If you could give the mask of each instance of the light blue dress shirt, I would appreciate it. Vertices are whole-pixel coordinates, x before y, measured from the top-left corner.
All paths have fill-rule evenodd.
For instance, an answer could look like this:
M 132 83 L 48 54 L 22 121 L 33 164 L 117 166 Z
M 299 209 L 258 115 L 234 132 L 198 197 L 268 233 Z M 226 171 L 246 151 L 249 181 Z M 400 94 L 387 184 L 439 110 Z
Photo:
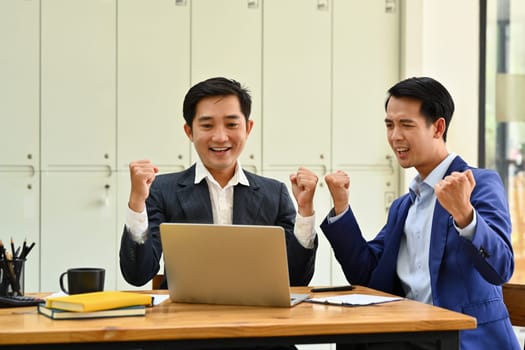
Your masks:
M 452 162 L 457 155 L 451 152 L 424 180 L 418 175 L 414 178 L 409 186 L 410 195 L 412 200 L 412 205 L 409 210 L 404 229 L 404 234 L 401 239 L 397 263 L 397 274 L 400 279 L 407 298 L 433 305 L 430 281 L 429 260 L 432 221 L 436 200 L 434 187 L 445 175 Z M 472 223 L 461 229 L 454 225 L 459 234 L 467 239 L 472 240 L 474 235 L 477 220 L 475 210 Z M 333 223 L 340 219 L 349 209 L 335 216 L 332 210 L 327 217 L 328 223 Z
M 436 202 L 436 196 L 433 187 L 442 180 L 446 172 L 456 155 L 451 153 L 423 180 L 418 174 L 412 181 L 409 187 L 412 203 L 405 222 L 404 233 L 401 239 L 397 263 L 397 274 L 400 279 L 407 298 L 430 304 L 432 304 L 432 295 L 430 282 L 429 257 L 433 215 Z M 472 239 L 476 223 L 475 212 L 473 220 L 467 227 L 462 229 L 456 228 L 459 234 L 468 239 Z

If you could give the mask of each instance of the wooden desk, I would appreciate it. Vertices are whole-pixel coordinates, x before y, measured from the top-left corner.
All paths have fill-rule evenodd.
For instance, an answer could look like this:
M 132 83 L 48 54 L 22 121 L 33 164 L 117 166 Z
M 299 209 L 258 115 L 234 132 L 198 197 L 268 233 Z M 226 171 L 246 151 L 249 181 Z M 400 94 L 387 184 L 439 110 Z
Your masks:
M 507 283 L 502 286 L 504 301 L 507 307 L 512 324 L 516 326 L 525 327 L 525 305 L 523 302 L 525 295 L 525 285 L 516 283 Z
M 507 307 L 512 324 L 516 326 L 525 327 L 525 306 L 523 302 L 525 295 L 525 280 L 524 275 L 515 272 L 513 276 L 510 281 L 502 286 L 504 301 Z
M 476 328 L 476 319 L 466 315 L 408 300 L 358 307 L 331 306 L 304 302 L 292 308 L 243 307 L 215 305 L 185 304 L 172 303 L 168 300 L 162 304 L 149 309 L 145 317 L 126 317 L 79 320 L 53 320 L 37 314 L 35 307 L 0 309 L 0 347 L 18 345 L 36 349 L 51 345 L 58 349 L 73 348 L 77 349 L 148 348 L 163 349 L 236 348 L 257 345 L 325 343 L 354 343 L 376 341 L 396 341 L 410 339 L 438 339 L 438 349 L 447 350 L 459 349 L 459 330 Z M 363 287 L 357 287 L 353 292 L 389 295 Z M 308 292 L 309 287 L 293 288 L 293 292 Z M 318 293 L 315 296 L 332 294 Z

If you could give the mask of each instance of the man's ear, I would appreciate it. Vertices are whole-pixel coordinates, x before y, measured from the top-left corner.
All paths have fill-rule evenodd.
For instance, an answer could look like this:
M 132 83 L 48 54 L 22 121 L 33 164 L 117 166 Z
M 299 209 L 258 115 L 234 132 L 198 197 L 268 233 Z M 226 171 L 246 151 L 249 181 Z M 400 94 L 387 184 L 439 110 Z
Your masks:
M 435 128 L 434 135 L 435 138 L 442 138 L 445 132 L 446 128 L 446 122 L 444 118 L 442 117 L 441 117 L 438 119 L 433 123 Z
M 184 125 L 184 131 L 187 136 L 191 142 L 193 142 L 193 138 L 192 129 L 186 122 Z
M 253 127 L 254 122 L 252 121 L 254 120 L 248 119 L 246 125 L 246 132 L 248 136 L 250 134 Z

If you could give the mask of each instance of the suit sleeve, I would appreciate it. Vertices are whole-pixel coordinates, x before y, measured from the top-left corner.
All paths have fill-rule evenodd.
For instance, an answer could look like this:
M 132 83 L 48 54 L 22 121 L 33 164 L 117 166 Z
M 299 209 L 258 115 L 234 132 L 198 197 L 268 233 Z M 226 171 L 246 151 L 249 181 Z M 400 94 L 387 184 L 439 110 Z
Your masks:
M 317 237 L 315 239 L 314 248 L 310 249 L 304 248 L 297 239 L 294 233 L 294 228 L 296 212 L 288 191 L 285 185 L 281 183 L 279 198 L 279 211 L 276 225 L 283 227 L 285 231 L 290 285 L 293 286 L 304 286 L 308 285 L 312 278 L 314 273 L 315 263 L 315 256 L 318 244 Z
M 126 227 L 125 227 L 122 235 L 119 255 L 120 269 L 125 280 L 132 285 L 137 286 L 142 286 L 151 280 L 158 272 L 160 268 L 160 261 L 162 254 L 159 226 L 165 220 L 162 208 L 162 202 L 161 191 L 156 188 L 155 182 L 150 191 L 150 195 L 147 200 L 146 204 L 148 213 L 148 218 L 149 226 L 146 241 L 142 244 L 136 243 L 132 238 Z
M 376 267 L 384 249 L 384 227 L 374 240 L 367 242 L 363 236 L 360 227 L 350 207 L 349 210 L 338 220 L 330 224 L 326 218 L 321 225 L 321 229 L 327 238 L 341 267 L 346 278 L 351 284 L 368 285 L 373 272 Z
M 512 229 L 505 189 L 498 174 L 494 171 L 481 169 L 474 170 L 476 185 L 471 197 L 471 201 L 477 216 L 477 223 L 472 241 L 462 239 L 475 267 L 485 280 L 493 284 L 500 285 L 509 280 L 514 270 L 514 261 L 511 243 L 511 235 Z

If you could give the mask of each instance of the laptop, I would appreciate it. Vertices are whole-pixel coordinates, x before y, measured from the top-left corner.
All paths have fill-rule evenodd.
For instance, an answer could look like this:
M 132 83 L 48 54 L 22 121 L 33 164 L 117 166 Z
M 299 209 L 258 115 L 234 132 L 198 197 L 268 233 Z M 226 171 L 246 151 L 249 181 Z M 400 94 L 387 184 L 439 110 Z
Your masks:
M 309 297 L 309 294 L 291 294 L 290 289 L 284 228 L 277 226 L 227 225 L 201 224 L 161 223 L 160 230 L 166 274 L 170 298 L 175 302 L 236 305 L 269 306 L 289 307 L 293 306 Z

